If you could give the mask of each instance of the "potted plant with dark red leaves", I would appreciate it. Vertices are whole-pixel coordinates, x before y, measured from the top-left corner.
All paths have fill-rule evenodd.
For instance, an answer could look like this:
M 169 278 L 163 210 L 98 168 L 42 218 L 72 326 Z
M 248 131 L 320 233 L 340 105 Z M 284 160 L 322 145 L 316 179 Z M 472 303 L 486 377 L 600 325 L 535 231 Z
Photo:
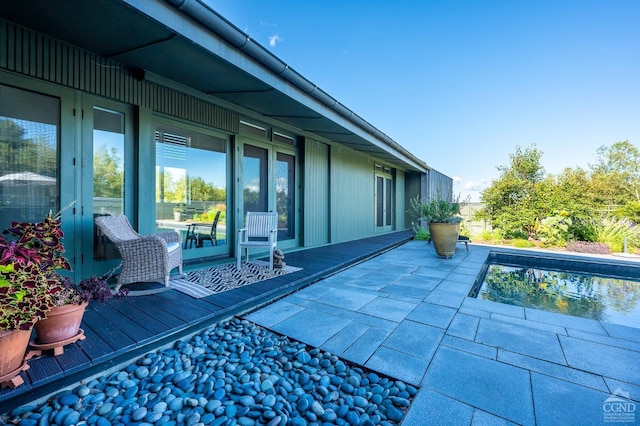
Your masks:
M 12 260 L 14 272 L 5 276 L 7 282 L 19 282 L 24 279 L 24 285 L 29 286 L 34 282 L 41 284 L 42 288 L 35 286 L 45 294 L 47 298 L 42 298 L 35 305 L 41 306 L 36 319 L 29 324 L 36 329 L 36 338 L 30 345 L 36 349 L 54 349 L 54 355 L 62 354 L 62 347 L 84 337 L 79 327 L 85 310 L 90 300 L 105 301 L 126 295 L 126 292 L 112 293 L 108 285 L 107 278 L 90 277 L 75 285 L 68 276 L 62 276 L 58 271 L 71 269 L 70 264 L 63 254 L 65 250 L 62 241 L 64 235 L 61 229 L 61 223 L 59 214 L 55 216 L 47 215 L 42 222 L 13 222 L 11 227 L 5 230 L 3 234 L 10 234 L 14 240 L 10 242 L 3 237 L 7 244 L 6 257 Z M 15 305 L 20 292 L 10 295 Z M 30 257 L 30 262 L 21 261 L 27 253 Z M 19 274 L 15 274 L 17 264 Z M 22 327 L 28 327 L 26 322 Z M 4 301 L 0 305 L 4 306 Z
M 54 218 L 47 216 L 43 222 L 35 223 L 13 223 L 11 228 L 5 230 L 4 234 L 12 234 L 16 238 L 8 239 L 0 234 L 0 353 L 2 354 L 0 366 L 0 385 L 13 387 L 24 383 L 18 374 L 29 367 L 24 359 L 32 328 L 37 321 L 43 319 L 55 305 L 55 296 L 62 291 L 61 281 L 55 269 L 70 269 L 70 264 L 58 253 L 59 241 Z
M 36 340 L 31 342 L 31 346 L 36 349 L 54 349 L 54 356 L 62 353 L 62 347 L 68 344 L 84 338 L 84 332 L 80 327 L 85 310 L 91 300 L 104 302 L 126 296 L 129 290 L 123 289 L 116 293 L 112 292 L 108 284 L 108 277 L 100 277 L 92 276 L 76 284 L 68 277 L 61 277 L 62 290 L 56 293 L 54 300 L 54 307 L 48 312 L 47 317 L 35 323 Z

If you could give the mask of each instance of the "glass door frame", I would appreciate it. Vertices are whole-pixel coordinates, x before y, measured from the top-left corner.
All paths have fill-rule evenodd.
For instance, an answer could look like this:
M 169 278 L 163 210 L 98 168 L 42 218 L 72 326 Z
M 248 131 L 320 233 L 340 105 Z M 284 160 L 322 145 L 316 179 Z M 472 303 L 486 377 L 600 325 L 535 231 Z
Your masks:
M 152 142 L 153 161 L 151 169 L 146 172 L 152 176 L 153 186 L 152 184 L 153 191 L 147 195 L 152 198 L 149 200 L 152 213 L 152 229 L 156 226 L 155 170 L 156 166 L 156 150 L 155 133 L 159 126 L 163 126 L 175 129 L 178 131 L 182 129 L 186 132 L 194 132 L 226 140 L 226 180 L 227 184 L 226 191 L 226 243 L 222 245 L 211 246 L 205 245 L 198 250 L 183 250 L 183 260 L 189 260 L 212 256 L 229 255 L 235 253 L 235 228 L 233 228 L 234 220 L 236 216 L 233 206 L 233 197 L 234 185 L 230 178 L 233 161 L 233 148 L 234 144 L 231 135 L 215 128 L 201 126 L 193 123 L 177 120 L 172 118 L 154 114 L 150 122 L 149 134 L 154 136 Z M 181 243 L 184 248 L 184 240 Z
M 394 180 L 392 175 L 377 170 L 374 174 L 374 189 L 375 193 L 374 200 L 374 217 L 375 231 L 378 232 L 392 231 L 394 224 Z M 379 215 L 378 203 L 382 202 L 382 225 L 378 225 Z M 382 195 L 378 188 L 378 179 L 382 179 Z
M 76 175 L 76 154 L 77 150 L 76 143 L 79 126 L 78 120 L 74 113 L 77 109 L 77 94 L 75 90 L 45 82 L 17 75 L 0 70 L 0 84 L 35 93 L 60 98 L 60 118 L 58 140 L 58 179 L 60 211 L 63 231 L 65 235 L 63 242 L 66 251 L 64 255 L 72 265 L 73 270 L 70 274 L 74 280 L 78 280 L 82 272 L 82 266 L 79 262 L 81 250 L 78 245 L 79 241 L 76 222 L 76 203 L 79 180 Z
M 104 274 L 119 264 L 120 258 L 103 261 L 94 260 L 93 254 L 94 246 L 94 183 L 93 151 L 94 145 L 94 108 L 98 108 L 124 114 L 124 155 L 123 212 L 129 219 L 134 228 L 137 228 L 136 216 L 138 199 L 136 195 L 138 166 L 137 155 L 137 142 L 135 133 L 135 108 L 131 105 L 109 100 L 86 94 L 78 94 L 78 101 L 80 116 L 77 142 L 76 147 L 80 161 L 80 166 L 78 170 L 78 195 L 75 206 L 77 211 L 76 218 L 76 246 L 80 248 L 78 255 L 77 263 L 82 265 L 82 277 Z
M 275 167 L 278 153 L 289 155 L 294 157 L 295 171 L 294 183 L 295 187 L 294 202 L 295 218 L 294 223 L 295 229 L 293 238 L 284 240 L 278 240 L 278 247 L 283 249 L 297 247 L 299 243 L 300 233 L 300 191 L 300 156 L 296 147 L 283 145 L 276 142 L 267 141 L 246 135 L 239 135 L 236 139 L 237 142 L 236 147 L 238 153 L 235 171 L 234 181 L 237 185 L 235 192 L 235 211 L 237 215 L 236 225 L 236 229 L 241 229 L 244 225 L 244 197 L 243 193 L 244 185 L 244 146 L 248 145 L 267 150 L 267 199 L 268 211 L 277 211 L 276 174 Z

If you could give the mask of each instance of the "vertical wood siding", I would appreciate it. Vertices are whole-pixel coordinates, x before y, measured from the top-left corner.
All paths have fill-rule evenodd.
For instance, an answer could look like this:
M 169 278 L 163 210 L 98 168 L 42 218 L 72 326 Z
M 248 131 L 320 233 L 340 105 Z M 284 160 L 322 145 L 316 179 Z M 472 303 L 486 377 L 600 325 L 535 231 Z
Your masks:
M 239 114 L 231 110 L 218 106 L 206 101 L 148 81 L 136 79 L 130 70 L 118 63 L 0 19 L 0 68 L 9 71 L 68 87 L 114 100 L 150 109 L 158 112 L 234 133 L 239 132 Z
M 423 189 L 422 197 L 428 199 L 437 197 L 441 197 L 449 199 L 453 196 L 453 182 L 451 178 L 435 170 L 431 169 L 426 176 L 427 182 Z
M 344 148 L 331 146 L 331 163 L 330 167 L 331 177 L 331 243 L 363 238 L 372 235 L 374 227 L 374 182 L 373 163 L 365 156 Z
M 330 186 L 329 165 L 329 148 L 326 144 L 309 139 L 307 139 L 304 146 L 303 207 L 303 223 L 304 236 L 302 244 L 307 247 L 329 243 L 329 190 Z
M 402 230 L 408 228 L 405 224 L 405 212 L 407 208 L 405 202 L 405 191 L 406 193 L 405 184 L 405 175 L 403 171 L 397 170 L 395 176 L 395 207 L 394 211 L 395 215 L 394 221 L 395 225 L 395 230 Z

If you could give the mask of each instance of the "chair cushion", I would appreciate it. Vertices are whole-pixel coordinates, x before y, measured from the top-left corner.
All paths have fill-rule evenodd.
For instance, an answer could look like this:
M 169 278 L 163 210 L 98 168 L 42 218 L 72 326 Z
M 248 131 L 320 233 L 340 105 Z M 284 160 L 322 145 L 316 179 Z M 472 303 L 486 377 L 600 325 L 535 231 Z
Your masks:
M 169 243 L 167 243 L 167 251 L 171 253 L 177 249 L 181 249 L 181 243 L 173 242 Z

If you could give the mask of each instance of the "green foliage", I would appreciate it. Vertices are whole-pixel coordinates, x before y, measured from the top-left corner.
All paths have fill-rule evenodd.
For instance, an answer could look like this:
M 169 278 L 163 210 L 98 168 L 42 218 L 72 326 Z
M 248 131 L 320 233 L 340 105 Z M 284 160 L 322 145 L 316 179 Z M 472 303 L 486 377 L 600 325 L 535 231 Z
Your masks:
M 626 218 L 630 220 L 636 224 L 640 224 L 640 201 L 631 201 L 623 206 L 613 211 L 613 214 L 617 217 L 622 217 Z
M 193 221 L 200 222 L 212 222 L 215 218 L 217 211 L 222 211 L 219 218 L 219 222 L 223 223 L 226 222 L 226 204 L 218 204 L 208 209 L 208 211 L 201 214 L 194 214 Z
M 518 146 L 515 153 L 510 156 L 511 165 L 498 167 L 501 176 L 482 192 L 481 199 L 486 205 L 476 217 L 490 220 L 493 227 L 502 229 L 508 238 L 533 236 L 536 224 L 545 210 L 543 203 L 547 198 L 545 194 L 550 184 L 543 182 L 544 170 L 540 164 L 541 152 L 534 147 L 523 150 Z
M 492 230 L 484 230 L 478 235 L 478 239 L 482 241 L 489 241 L 493 243 L 499 244 L 504 243 L 505 239 L 503 231 L 497 228 Z
M 492 237 L 492 231 L 488 230 L 483 230 L 478 236 L 479 239 L 483 241 L 491 241 Z
M 524 239 L 514 239 L 510 241 L 511 245 L 517 248 L 528 248 L 535 247 L 535 244 L 528 240 Z
M 640 226 L 636 225 L 628 219 L 612 219 L 604 218 L 597 229 L 597 242 L 606 243 L 612 252 L 622 252 L 624 248 L 624 242 L 626 237 L 628 251 L 632 252 L 640 247 Z
M 94 171 L 94 196 L 98 197 L 113 198 L 121 198 L 123 194 L 124 171 L 123 162 L 117 155 L 117 151 L 114 147 L 109 151 L 106 147 L 102 147 L 94 153 L 93 163 Z
M 55 306 L 55 296 L 63 290 L 63 278 L 57 273 L 58 269 L 71 270 L 70 264 L 63 255 L 64 251 L 59 217 L 48 216 L 41 222 L 36 223 L 24 222 L 13 222 L 10 228 L 6 229 L 3 233 L 12 235 L 13 239 L 9 240 L 0 235 L 0 314 L 0 329 L 7 330 L 22 329 L 29 330 L 37 320 L 45 318 L 48 311 Z
M 54 178 L 57 174 L 57 148 L 54 141 L 41 138 L 28 138 L 24 129 L 16 120 L 9 118 L 0 119 L 0 170 L 6 171 L 23 172 L 27 171 Z
M 424 220 L 428 222 L 447 223 L 460 223 L 463 219 L 460 215 L 460 204 L 459 197 L 449 200 L 438 197 L 421 201 L 418 195 L 410 200 L 410 208 L 408 212 L 417 219 Z
M 607 188 L 607 199 L 603 200 L 607 204 L 625 204 L 630 199 L 636 201 L 640 201 L 640 150 L 636 147 L 627 141 L 615 142 L 611 147 L 602 146 L 597 150 L 598 162 L 593 168 L 593 172 L 604 184 L 600 186 Z
M 554 246 L 561 245 L 569 239 L 592 241 L 597 241 L 597 230 L 601 228 L 599 218 L 609 205 L 624 205 L 613 213 L 618 217 L 627 217 L 637 222 L 640 215 L 640 150 L 627 141 L 614 143 L 611 147 L 601 147 L 598 151 L 598 163 L 589 170 L 567 168 L 557 177 L 550 175 L 545 177 L 540 163 L 541 153 L 535 147 L 522 150 L 518 147 L 510 159 L 510 165 L 498 167 L 501 176 L 482 192 L 481 200 L 486 206 L 473 217 L 477 220 L 488 219 L 494 229 L 501 229 L 507 238 L 524 238 L 539 237 L 544 240 L 546 245 Z M 563 220 L 553 219 L 558 211 L 571 211 L 571 216 Z
M 531 308 L 539 309 L 592 319 L 601 320 L 605 310 L 605 306 L 601 297 L 593 297 L 596 288 L 603 286 L 609 287 L 608 294 L 616 294 L 617 286 L 630 284 L 622 280 L 610 280 L 610 283 L 598 282 L 599 278 L 584 276 L 576 277 L 564 272 L 545 271 L 534 268 L 491 265 L 485 277 L 486 287 L 482 295 L 484 299 Z M 620 305 L 633 306 L 640 297 L 640 288 L 632 283 L 633 287 L 628 291 L 618 293 L 622 299 Z M 573 287 L 570 291 L 566 291 L 569 284 Z M 571 294 L 582 296 L 577 298 Z
M 415 233 L 414 238 L 414 240 L 425 241 L 426 241 L 430 239 L 430 234 L 428 229 L 414 224 L 413 228 Z
M 537 229 L 536 237 L 546 246 L 555 247 L 561 247 L 566 245 L 566 241 L 570 238 L 570 227 L 573 223 L 571 218 L 569 217 L 569 213 L 565 211 L 561 211 L 560 213 L 554 216 L 550 216 L 543 219 Z

